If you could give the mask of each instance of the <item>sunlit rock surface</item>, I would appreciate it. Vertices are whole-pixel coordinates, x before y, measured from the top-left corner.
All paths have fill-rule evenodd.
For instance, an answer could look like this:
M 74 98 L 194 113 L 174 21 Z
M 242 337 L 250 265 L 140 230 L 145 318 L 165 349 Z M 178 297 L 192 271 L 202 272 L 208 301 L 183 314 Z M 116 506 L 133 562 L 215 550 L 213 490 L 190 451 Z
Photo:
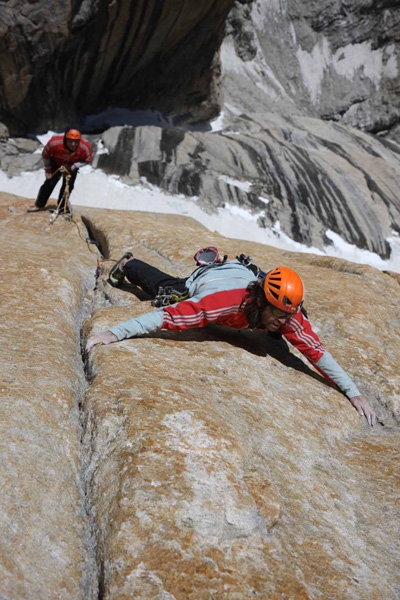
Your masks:
M 79 337 L 80 326 L 85 310 L 84 295 L 87 289 L 92 289 L 96 262 L 74 225 L 58 220 L 50 229 L 48 212 L 26 215 L 28 201 L 0 193 L 1 281 L 1 356 L 0 367 L 1 415 L 0 570 L 0 597 L 5 600 L 40 599 L 87 600 L 95 569 L 87 549 L 91 544 L 80 474 L 80 448 L 81 428 L 78 404 L 86 383 L 80 358 Z
M 93 294 L 96 247 L 85 243 L 87 234 L 76 211 L 74 224 L 59 220 L 49 229 L 47 212 L 27 216 L 23 211 L 30 201 L 1 196 L 1 234 L 8 252 L 3 257 L 4 312 L 2 374 L 2 520 L 0 595 L 6 598 L 157 599 L 325 598 L 396 600 L 400 590 L 398 534 L 399 529 L 398 388 L 399 284 L 395 277 L 336 259 L 288 253 L 260 245 L 221 238 L 185 217 L 80 209 L 91 236 L 100 244 L 106 257 Z M 151 309 L 149 302 L 129 283 L 116 290 L 105 281 L 110 267 L 127 249 L 164 270 L 184 276 L 192 271 L 194 251 L 211 243 L 231 257 L 244 251 L 265 268 L 284 263 L 298 270 L 307 286 L 307 310 L 323 341 L 368 397 L 378 414 L 379 424 L 371 430 L 344 396 L 331 387 L 283 343 L 255 332 L 238 332 L 214 327 L 204 330 L 159 334 L 94 348 L 88 361 L 86 392 L 79 349 L 80 323 L 85 315 L 84 336 Z M 90 318 L 89 299 L 94 307 Z

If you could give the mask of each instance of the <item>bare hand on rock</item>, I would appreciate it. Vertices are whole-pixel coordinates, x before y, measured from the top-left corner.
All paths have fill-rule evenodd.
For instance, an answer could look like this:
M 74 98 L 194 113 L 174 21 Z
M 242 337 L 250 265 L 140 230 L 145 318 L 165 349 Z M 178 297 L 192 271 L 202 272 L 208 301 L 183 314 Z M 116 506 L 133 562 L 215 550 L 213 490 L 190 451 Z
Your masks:
M 100 344 L 107 345 L 118 341 L 118 338 L 110 331 L 104 331 L 96 335 L 89 337 L 85 349 L 88 353 L 94 345 Z
M 374 426 L 376 423 L 376 417 L 375 413 L 370 406 L 367 400 L 364 396 L 356 396 L 350 399 L 350 400 L 353 405 L 356 409 L 359 414 L 365 417 L 367 421 L 370 426 Z

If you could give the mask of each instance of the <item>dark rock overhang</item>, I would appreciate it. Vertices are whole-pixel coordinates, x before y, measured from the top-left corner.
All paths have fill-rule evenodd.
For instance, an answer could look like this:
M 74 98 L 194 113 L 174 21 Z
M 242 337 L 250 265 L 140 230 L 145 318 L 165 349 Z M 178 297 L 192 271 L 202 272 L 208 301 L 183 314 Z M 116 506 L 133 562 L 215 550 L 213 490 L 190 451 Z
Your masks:
M 71 3 L 60 3 L 54 11 L 46 1 L 34 4 L 24 1 L 13 7 L 7 6 L 0 17 L 0 90 L 0 120 L 9 127 L 11 136 L 65 127 L 69 123 L 80 124 L 85 116 L 99 112 L 110 106 L 131 109 L 154 109 L 170 115 L 185 115 L 186 120 L 193 122 L 207 120 L 216 116 L 220 110 L 219 64 L 218 51 L 224 35 L 225 19 L 235 0 L 204 0 L 198 3 L 192 0 L 110 1 L 80 1 Z

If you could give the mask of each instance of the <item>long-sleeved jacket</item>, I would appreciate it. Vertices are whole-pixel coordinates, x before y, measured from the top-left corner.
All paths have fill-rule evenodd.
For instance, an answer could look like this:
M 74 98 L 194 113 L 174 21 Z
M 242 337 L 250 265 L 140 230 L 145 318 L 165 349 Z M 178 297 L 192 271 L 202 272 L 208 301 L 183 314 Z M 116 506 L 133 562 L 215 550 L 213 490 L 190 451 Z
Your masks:
M 81 139 L 75 152 L 70 152 L 64 145 L 64 135 L 56 135 L 49 140 L 43 149 L 42 155 L 45 171 L 51 173 L 52 171 L 52 160 L 59 167 L 61 166 L 70 167 L 74 164 L 78 163 L 91 164 L 92 160 L 92 151 L 89 143 L 85 140 Z
M 205 268 L 196 270 L 186 281 L 191 297 L 187 300 L 158 309 L 114 326 L 108 329 L 120 340 L 126 338 L 150 333 L 159 329 L 178 330 L 203 327 L 210 323 L 240 329 L 248 328 L 246 317 L 240 309 L 249 283 L 256 280 L 254 273 L 238 261 L 230 261 L 209 269 Z M 324 347 L 308 320 L 301 312 L 295 315 L 280 328 L 279 332 L 311 362 L 326 378 L 332 381 L 350 398 L 361 394 L 355 384 Z

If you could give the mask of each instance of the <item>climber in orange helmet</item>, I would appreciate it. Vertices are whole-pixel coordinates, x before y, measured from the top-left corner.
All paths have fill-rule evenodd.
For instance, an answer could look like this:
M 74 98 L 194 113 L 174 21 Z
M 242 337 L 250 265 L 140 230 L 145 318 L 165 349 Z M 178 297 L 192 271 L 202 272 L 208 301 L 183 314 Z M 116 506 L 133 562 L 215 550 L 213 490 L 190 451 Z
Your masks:
M 366 398 L 362 396 L 355 384 L 324 347 L 311 325 L 303 308 L 304 296 L 304 283 L 296 272 L 285 266 L 279 266 L 265 274 L 247 260 L 243 260 L 243 254 L 235 260 L 217 260 L 210 264 L 202 264 L 187 278 L 176 278 L 126 253 L 111 269 L 108 282 L 115 287 L 120 287 L 125 277 L 134 285 L 139 286 L 154 299 L 153 303 L 159 309 L 118 324 L 98 334 L 89 337 L 86 347 L 87 353 L 96 344 L 109 344 L 123 339 L 153 332 L 159 329 L 178 330 L 203 327 L 211 323 L 238 329 L 256 329 L 265 331 L 274 337 L 282 336 L 302 353 L 326 379 L 335 384 L 349 399 L 360 415 L 365 417 L 369 425 L 373 426 L 376 422 L 376 416 Z M 173 304 L 168 303 L 168 289 L 169 297 Z
M 55 135 L 49 140 L 43 149 L 42 156 L 44 164 L 46 180 L 40 188 L 35 205 L 27 210 L 33 212 L 44 208 L 50 196 L 61 177 L 63 177 L 63 182 L 59 193 L 58 206 L 58 210 L 63 211 L 67 211 L 67 207 L 64 206 L 64 194 L 67 178 L 69 185 L 69 196 L 72 192 L 79 168 L 92 162 L 92 151 L 89 143 L 83 139 L 79 130 L 71 128 L 67 128 L 64 135 Z

